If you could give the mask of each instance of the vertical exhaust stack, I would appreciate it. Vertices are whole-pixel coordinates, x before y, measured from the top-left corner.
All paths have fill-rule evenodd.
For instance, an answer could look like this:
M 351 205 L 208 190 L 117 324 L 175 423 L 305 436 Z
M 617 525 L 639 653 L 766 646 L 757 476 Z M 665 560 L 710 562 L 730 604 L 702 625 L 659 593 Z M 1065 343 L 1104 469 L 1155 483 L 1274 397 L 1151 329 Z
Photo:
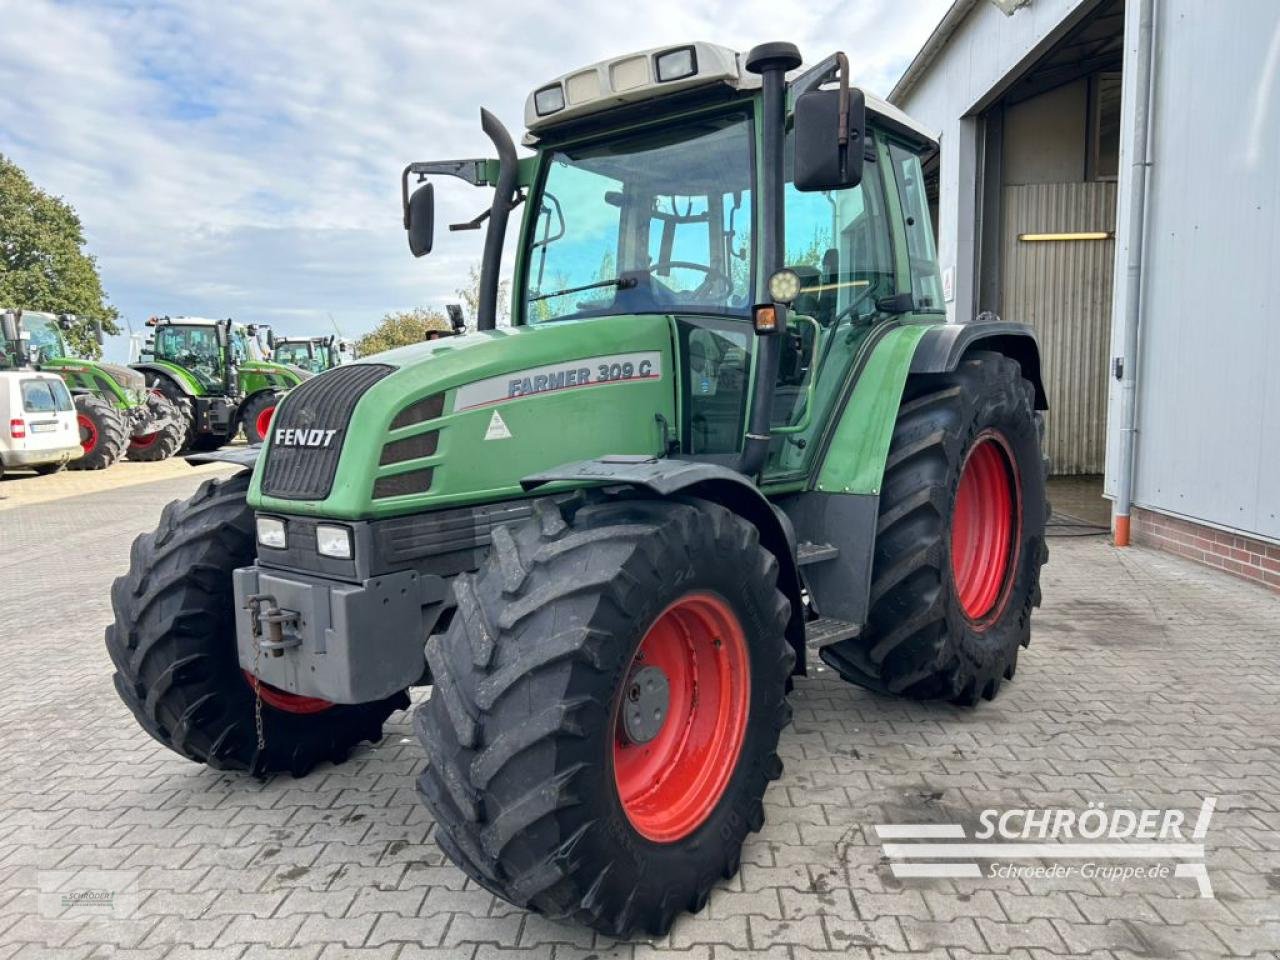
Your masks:
M 772 42 L 755 46 L 745 59 L 746 69 L 761 76 L 763 109 L 762 152 L 760 160 L 762 229 L 760 248 L 762 256 L 756 279 L 755 303 L 760 304 L 773 301 L 768 289 L 768 278 L 783 266 L 785 236 L 783 154 L 786 116 L 785 73 L 800 66 L 802 58 L 796 46 L 788 42 Z M 770 426 L 780 352 L 780 341 L 776 333 L 757 337 L 757 367 L 751 408 L 738 470 L 748 476 L 755 476 L 764 464 L 771 439 Z
M 481 126 L 496 148 L 499 159 L 499 174 L 487 227 L 482 263 L 476 325 L 478 330 L 490 330 L 495 328 L 502 250 L 510 211 L 513 207 L 518 173 L 518 159 L 510 134 L 494 114 L 481 108 Z

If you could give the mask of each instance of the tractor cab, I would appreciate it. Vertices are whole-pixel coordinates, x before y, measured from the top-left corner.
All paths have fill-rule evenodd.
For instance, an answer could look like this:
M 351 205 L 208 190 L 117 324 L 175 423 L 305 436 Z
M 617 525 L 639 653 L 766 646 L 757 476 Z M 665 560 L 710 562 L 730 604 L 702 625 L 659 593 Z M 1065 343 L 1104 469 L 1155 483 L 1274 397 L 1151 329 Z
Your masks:
M 276 362 L 291 365 L 315 373 L 320 373 L 354 359 L 354 345 L 334 335 L 311 337 L 274 337 L 271 355 Z
M 233 320 L 178 316 L 152 316 L 146 323 L 151 332 L 134 367 L 146 375 L 148 384 L 171 399 L 184 413 L 189 425 L 187 447 L 214 450 L 229 441 L 242 428 L 250 443 L 262 443 L 280 395 L 312 375 L 308 370 L 272 361 L 262 345 L 262 334 L 271 335 L 263 325 L 237 323 Z

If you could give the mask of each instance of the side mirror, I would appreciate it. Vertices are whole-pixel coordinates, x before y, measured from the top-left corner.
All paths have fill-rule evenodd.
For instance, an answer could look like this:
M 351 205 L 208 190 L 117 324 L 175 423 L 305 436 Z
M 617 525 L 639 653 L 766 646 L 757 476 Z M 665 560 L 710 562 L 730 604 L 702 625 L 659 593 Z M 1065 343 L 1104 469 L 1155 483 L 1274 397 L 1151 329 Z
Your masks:
M 100 348 L 104 343 L 104 334 L 102 324 L 100 320 L 93 320 L 93 332 L 96 343 Z
M 268 328 L 266 337 L 268 349 L 274 350 L 276 341 L 273 330 Z
M 465 333 L 465 319 L 462 308 L 459 304 L 448 304 L 446 307 L 446 313 L 456 336 Z
M 418 187 L 409 198 L 405 214 L 405 227 L 407 231 L 410 250 L 415 257 L 421 257 L 431 252 L 433 240 L 434 224 L 434 186 L 428 182 Z
M 814 90 L 801 95 L 796 102 L 794 117 L 794 187 L 800 191 L 821 191 L 842 189 L 858 185 L 862 178 L 865 137 L 865 97 L 860 89 L 841 90 Z

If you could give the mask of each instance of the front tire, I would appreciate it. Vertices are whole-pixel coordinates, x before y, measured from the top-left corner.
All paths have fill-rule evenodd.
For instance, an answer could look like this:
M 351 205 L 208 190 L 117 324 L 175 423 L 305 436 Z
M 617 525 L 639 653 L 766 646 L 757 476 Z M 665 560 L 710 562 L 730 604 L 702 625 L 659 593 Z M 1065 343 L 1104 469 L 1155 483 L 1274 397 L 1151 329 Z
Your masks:
M 153 421 L 163 420 L 165 425 L 149 433 L 131 437 L 126 455 L 131 461 L 152 462 L 165 460 L 177 453 L 185 442 L 188 429 L 188 418 L 169 398 L 159 391 L 148 393 L 147 402 Z
M 111 598 L 116 621 L 106 629 L 106 646 L 116 669 L 114 681 L 117 692 L 146 732 L 160 743 L 187 758 L 221 770 L 243 770 L 259 775 L 282 770 L 301 777 L 320 761 L 341 762 L 358 742 L 380 740 L 385 718 L 410 704 L 405 692 L 370 704 L 335 705 L 264 688 L 262 714 L 265 748 L 258 749 L 252 681 L 240 668 L 236 644 L 232 570 L 253 563 L 255 555 L 254 515 L 246 500 L 250 476 L 247 471 L 225 480 L 206 480 L 189 500 L 169 503 L 155 532 L 139 536 L 132 545 L 130 572 L 113 583 Z
M 954 372 L 910 377 L 896 422 L 881 489 L 868 622 L 860 636 L 822 648 L 819 655 L 846 679 L 875 690 L 916 699 L 944 699 L 967 705 L 995 697 L 1003 680 L 1014 678 L 1019 648 L 1029 645 L 1031 610 L 1040 603 L 1039 573 L 1048 553 L 1045 536 L 1048 508 L 1033 387 L 1014 360 L 993 352 L 968 354 Z
M 128 436 L 124 419 L 112 405 L 98 396 L 81 393 L 74 398 L 81 443 L 82 455 L 68 464 L 70 470 L 100 470 L 111 466 L 121 458 L 128 444 Z
M 664 935 L 680 910 L 700 911 L 716 881 L 736 874 L 744 838 L 764 824 L 764 788 L 782 772 L 776 743 L 790 716 L 784 690 L 796 658 L 783 635 L 790 608 L 777 583 L 778 563 L 759 543 L 756 527 L 720 506 L 693 500 L 599 499 L 566 514 L 550 500 L 537 501 L 534 519 L 496 530 L 485 569 L 454 581 L 458 609 L 446 633 L 429 639 L 427 653 L 435 684 L 430 700 L 416 709 L 415 728 L 429 761 L 418 782 L 420 794 L 437 819 L 437 839 L 446 854 L 480 885 L 513 903 L 556 918 L 570 917 L 617 937 L 638 929 Z M 667 699 L 639 688 L 666 677 Z M 640 706 L 649 712 L 631 718 L 623 711 Z

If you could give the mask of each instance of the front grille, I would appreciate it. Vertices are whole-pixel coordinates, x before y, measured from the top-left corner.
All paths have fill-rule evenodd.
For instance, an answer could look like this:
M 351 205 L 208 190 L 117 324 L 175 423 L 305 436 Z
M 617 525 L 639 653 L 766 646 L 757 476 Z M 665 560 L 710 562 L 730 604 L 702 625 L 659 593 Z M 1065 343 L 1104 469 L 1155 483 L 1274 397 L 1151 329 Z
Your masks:
M 457 551 L 487 548 L 490 544 L 492 531 L 496 526 L 521 520 L 532 515 L 531 501 L 523 500 L 483 506 L 452 509 L 383 520 L 372 524 L 376 555 L 389 566 L 404 564 L 423 558 L 449 554 Z
M 427 492 L 430 488 L 433 476 L 433 468 L 429 467 L 376 479 L 373 488 L 372 499 L 381 499 Z
M 261 491 L 267 496 L 292 500 L 315 500 L 327 497 L 332 487 L 348 425 L 357 402 L 370 387 L 393 371 L 394 367 L 383 364 L 355 364 L 334 369 L 304 382 L 287 394 L 277 410 L 272 425 L 273 436 L 278 436 L 281 430 L 334 430 L 332 441 L 325 447 L 285 446 L 272 443 L 267 451 Z

